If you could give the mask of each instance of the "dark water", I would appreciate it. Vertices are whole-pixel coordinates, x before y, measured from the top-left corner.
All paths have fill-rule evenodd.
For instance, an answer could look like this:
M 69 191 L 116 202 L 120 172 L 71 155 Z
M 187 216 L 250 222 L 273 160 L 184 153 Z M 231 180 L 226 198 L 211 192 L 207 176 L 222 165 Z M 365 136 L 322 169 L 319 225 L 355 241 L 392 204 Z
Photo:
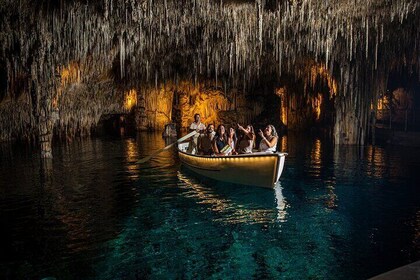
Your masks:
M 28 148 L 6 145 L 0 146 L 0 279 L 39 279 L 50 277 L 61 279 L 331 279 L 364 279 L 420 259 L 420 200 L 418 183 L 420 178 L 420 150 L 397 147 L 380 148 L 334 147 L 324 140 L 293 137 L 283 138 L 282 148 L 290 153 L 279 185 L 275 190 L 238 186 L 200 179 L 181 167 L 174 151 L 165 152 L 142 166 L 135 161 L 165 145 L 165 141 L 155 134 L 143 134 L 131 139 L 101 139 L 81 141 L 54 147 L 54 158 L 50 164 L 41 164 L 37 151 Z

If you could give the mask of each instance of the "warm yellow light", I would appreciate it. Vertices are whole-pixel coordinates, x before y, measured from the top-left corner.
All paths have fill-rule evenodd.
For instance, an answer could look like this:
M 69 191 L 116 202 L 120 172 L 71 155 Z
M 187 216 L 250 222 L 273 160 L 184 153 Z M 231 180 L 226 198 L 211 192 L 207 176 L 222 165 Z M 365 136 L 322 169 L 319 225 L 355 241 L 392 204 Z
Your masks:
M 381 110 L 385 109 L 385 105 L 387 104 L 387 100 L 385 96 L 382 97 L 378 99 L 377 108 L 379 110 Z
M 314 110 L 316 118 L 316 120 L 319 120 L 320 118 L 321 112 L 322 98 L 322 94 L 320 93 L 319 92 L 317 96 L 313 98 L 312 102 L 312 106 Z
M 287 114 L 287 109 L 285 108 L 283 109 L 282 107 L 281 114 L 281 120 L 284 125 L 287 125 L 288 121 Z
M 201 117 L 201 121 L 206 125 L 210 123 L 216 124 L 223 123 L 219 116 L 219 112 L 231 110 L 234 102 L 239 103 L 238 98 L 231 102 L 227 97 L 225 92 L 222 92 L 219 88 L 215 88 L 201 83 L 194 84 L 189 81 L 182 81 L 177 83 L 168 82 L 149 89 L 143 89 L 147 92 L 139 92 L 139 106 L 141 106 L 142 98 L 144 99 L 144 104 L 146 117 L 153 126 L 152 128 L 158 130 L 163 130 L 165 125 L 173 121 L 172 115 L 173 111 L 178 113 L 177 118 L 180 122 L 181 128 L 188 128 L 194 120 L 194 114 L 199 113 Z M 253 110 L 260 114 L 259 108 Z
M 385 166 L 386 159 L 385 156 L 386 154 L 383 149 L 378 147 L 372 146 L 368 146 L 367 149 L 367 154 L 366 161 L 367 159 L 366 173 L 368 176 L 380 179 L 384 177 L 386 172 L 390 172 L 387 170 L 381 167 Z
M 57 95 L 53 96 L 52 103 L 53 108 L 57 109 L 59 104 L 59 99 L 66 87 L 72 84 L 79 83 L 80 83 L 81 79 L 81 72 L 80 68 L 78 64 L 74 62 L 72 62 L 65 66 L 61 66 L 57 67 L 57 72 L 60 76 L 60 83 L 57 89 L 56 94 Z
M 287 91 L 285 87 L 281 87 L 281 88 L 276 89 L 276 95 L 278 95 L 279 96 L 281 100 L 280 102 L 281 106 L 280 111 L 281 122 L 285 125 L 287 125 L 288 121 L 288 117 L 287 112 L 288 111 L 287 104 Z
M 137 91 L 134 89 L 132 89 L 125 93 L 124 108 L 128 111 L 130 111 L 137 103 Z
M 337 93 L 337 87 L 338 89 L 337 83 L 330 75 L 329 71 L 323 66 L 316 66 L 316 65 L 311 67 L 311 81 L 312 85 L 315 85 L 318 76 L 325 78 L 328 84 L 328 86 L 330 90 L 330 98 L 333 98 Z
M 219 116 L 219 111 L 226 111 L 230 109 L 230 103 L 226 96 L 227 94 L 216 88 L 211 88 L 203 84 L 194 85 L 189 82 L 183 82 L 177 85 L 176 90 L 179 94 L 179 107 L 181 114 L 182 127 L 188 127 L 193 120 L 194 113 L 199 113 L 201 117 L 201 121 L 206 124 L 212 123 L 217 124 L 221 123 Z
M 202 157 L 187 155 L 189 154 L 179 153 L 179 155 L 181 162 L 185 162 L 189 167 L 194 169 L 195 172 L 214 179 L 241 184 L 272 187 L 278 178 L 278 176 L 276 168 L 279 163 L 280 157 L 276 154 L 266 154 L 259 156 L 241 155 L 237 156 L 217 157 Z
M 281 142 L 281 152 L 284 152 L 288 151 L 288 148 L 287 135 L 283 135 L 285 136 L 282 136 L 280 140 Z
M 74 62 L 72 62 L 65 66 L 58 67 L 58 72 L 60 73 L 61 81 L 61 86 L 65 86 L 72 83 L 79 83 L 81 80 L 81 76 L 80 69 L 78 64 Z
M 321 165 L 321 142 L 318 138 L 314 143 L 312 151 L 311 156 L 312 165 Z

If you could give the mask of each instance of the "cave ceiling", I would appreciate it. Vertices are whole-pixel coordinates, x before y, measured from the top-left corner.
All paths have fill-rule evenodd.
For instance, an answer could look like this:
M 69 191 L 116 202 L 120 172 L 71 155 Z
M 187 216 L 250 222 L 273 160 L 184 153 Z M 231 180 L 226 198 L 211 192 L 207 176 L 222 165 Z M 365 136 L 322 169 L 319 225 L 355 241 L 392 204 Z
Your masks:
M 44 87 L 54 82 L 58 67 L 74 62 L 90 64 L 92 71 L 111 72 L 116 82 L 127 86 L 139 86 L 172 80 L 186 79 L 190 80 L 207 79 L 244 87 L 272 80 L 288 74 L 298 77 L 306 74 L 305 67 L 315 65 L 326 68 L 340 82 L 352 80 L 366 83 L 367 75 L 380 76 L 399 68 L 414 67 L 418 73 L 420 43 L 419 20 L 420 1 L 414 0 L 379 0 L 375 1 L 355 0 L 350 1 L 300 0 L 277 1 L 221 0 L 153 0 L 138 1 L 134 0 L 26 1 L 0 0 L 0 61 L 7 74 L 7 81 L 24 77 Z M 345 78 L 344 67 L 354 68 L 355 79 Z

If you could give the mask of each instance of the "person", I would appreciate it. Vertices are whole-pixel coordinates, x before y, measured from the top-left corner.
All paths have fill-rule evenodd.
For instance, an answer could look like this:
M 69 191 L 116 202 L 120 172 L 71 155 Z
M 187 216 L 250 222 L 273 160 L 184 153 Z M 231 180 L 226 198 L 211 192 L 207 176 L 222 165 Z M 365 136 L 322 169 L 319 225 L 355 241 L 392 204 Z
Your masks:
M 259 130 L 259 135 L 262 139 L 259 145 L 259 151 L 264 152 L 276 152 L 278 139 L 278 135 L 274 126 L 270 124 L 265 127 L 264 131 Z
M 195 131 L 199 132 L 195 136 L 191 137 L 189 146 L 187 152 L 193 154 L 194 154 L 197 152 L 197 148 L 198 138 L 200 134 L 205 132 L 206 127 L 202 122 L 201 124 L 201 119 L 200 114 L 196 113 L 194 116 L 194 121 L 190 126 L 189 128 L 190 132 Z
M 231 148 L 232 149 L 231 154 L 237 154 L 236 150 L 237 138 L 235 129 L 233 127 L 229 127 L 228 138 L 227 137 L 228 143 L 228 144 Z
M 215 155 L 222 156 L 227 154 L 224 152 L 222 152 L 228 144 L 225 126 L 222 124 L 220 124 L 217 129 L 216 135 L 215 136 L 213 140 L 213 150 L 215 154 Z
M 209 124 L 206 129 L 206 133 L 199 136 L 198 141 L 198 148 L 199 154 L 204 155 L 210 155 L 214 154 L 212 142 L 214 138 L 215 135 L 214 126 L 213 124 Z
M 252 153 L 255 143 L 255 134 L 254 129 L 251 125 L 247 125 L 246 128 L 245 128 L 239 124 L 238 125 L 238 130 L 240 131 L 241 135 L 236 147 L 236 152 L 240 154 Z

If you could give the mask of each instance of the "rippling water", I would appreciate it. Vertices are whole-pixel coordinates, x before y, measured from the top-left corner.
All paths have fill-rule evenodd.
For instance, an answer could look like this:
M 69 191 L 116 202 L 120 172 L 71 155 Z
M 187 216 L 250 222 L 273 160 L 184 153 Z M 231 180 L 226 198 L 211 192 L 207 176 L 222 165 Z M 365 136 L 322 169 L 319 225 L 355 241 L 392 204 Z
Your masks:
M 134 139 L 100 139 L 80 141 L 54 147 L 54 159 L 48 163 L 40 163 L 37 151 L 27 147 L 0 145 L 0 222 L 2 234 L 0 241 L 0 279 L 40 279 L 50 277 L 61 279 L 171 279 L 179 278 L 292 279 L 364 279 L 419 259 L 420 239 L 420 207 L 418 182 L 420 178 L 420 150 L 406 149 L 399 147 L 384 148 L 376 147 L 335 147 L 324 140 L 317 139 L 311 140 L 291 136 L 282 139 L 281 148 L 289 153 L 280 183 L 274 190 L 233 185 L 200 178 L 181 166 L 174 151 L 166 151 L 145 164 L 139 165 L 136 161 L 167 144 L 158 134 L 140 134 Z

